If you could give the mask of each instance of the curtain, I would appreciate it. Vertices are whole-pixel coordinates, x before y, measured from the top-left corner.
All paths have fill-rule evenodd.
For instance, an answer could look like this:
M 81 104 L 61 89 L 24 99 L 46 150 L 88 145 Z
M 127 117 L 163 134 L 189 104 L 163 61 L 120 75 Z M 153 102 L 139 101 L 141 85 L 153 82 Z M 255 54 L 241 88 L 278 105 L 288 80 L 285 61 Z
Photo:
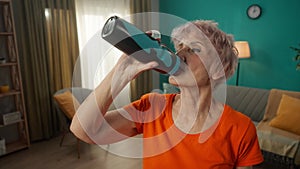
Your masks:
M 115 64 L 122 52 L 115 52 L 117 56 L 107 56 L 108 50 L 114 47 L 104 41 L 101 37 L 101 30 L 105 23 L 107 19 L 111 16 L 116 15 L 120 17 L 126 17 L 130 14 L 129 1 L 130 0 L 75 0 L 78 35 L 80 52 L 82 72 L 82 83 L 83 87 L 94 89 L 101 81 Z
M 119 16 L 126 20 L 135 24 L 142 30 L 147 31 L 151 23 L 151 18 L 148 16 L 144 18 L 134 17 L 134 14 L 142 12 L 158 11 L 158 0 L 100 0 L 102 1 L 94 0 L 75 0 L 76 4 L 76 13 L 80 51 L 82 79 L 82 85 L 87 88 L 94 89 L 112 68 L 121 54 L 121 52 L 114 51 L 110 52 L 109 49 L 112 47 L 107 42 L 101 41 L 100 35 L 101 33 L 101 29 L 108 18 L 113 15 Z M 142 94 L 150 92 L 153 88 L 152 81 L 153 74 L 152 71 L 147 71 L 131 82 L 129 87 L 127 86 L 113 103 L 118 105 L 115 107 L 119 107 L 139 98 Z M 127 98 L 129 94 L 131 98 Z M 159 78 L 157 74 L 157 79 Z
M 150 30 L 151 28 L 151 15 L 150 15 L 144 14 L 146 15 L 140 14 L 136 15 L 136 13 L 150 12 L 154 11 L 153 2 L 155 2 L 156 1 L 148 0 L 131 0 L 130 6 L 130 10 L 132 18 L 132 23 L 140 29 L 144 31 L 144 32 Z M 130 86 L 131 94 L 131 100 L 133 101 L 139 99 L 143 94 L 151 92 L 153 89 L 152 80 L 153 82 L 153 75 L 151 74 L 155 73 L 151 70 L 142 73 L 135 79 L 131 82 Z
M 21 67 L 25 101 L 29 131 L 31 141 L 46 139 L 50 138 L 58 133 L 61 128 L 59 121 L 58 115 L 55 111 L 53 100 L 53 94 L 60 89 L 72 86 L 73 71 L 79 54 L 75 15 L 75 6 L 73 0 L 14 0 L 13 4 L 18 44 L 18 49 Z M 76 76 L 74 85 L 80 86 L 80 76 Z
M 108 18 L 115 15 L 128 20 L 130 12 L 129 0 L 75 0 L 78 34 L 80 53 L 82 81 L 82 86 L 86 88 L 93 89 L 100 84 L 100 83 L 117 62 L 122 53 L 110 44 L 101 38 L 101 32 L 104 25 Z M 128 84 L 123 90 L 114 101 L 114 107 L 121 107 L 131 102 L 129 95 L 130 86 Z

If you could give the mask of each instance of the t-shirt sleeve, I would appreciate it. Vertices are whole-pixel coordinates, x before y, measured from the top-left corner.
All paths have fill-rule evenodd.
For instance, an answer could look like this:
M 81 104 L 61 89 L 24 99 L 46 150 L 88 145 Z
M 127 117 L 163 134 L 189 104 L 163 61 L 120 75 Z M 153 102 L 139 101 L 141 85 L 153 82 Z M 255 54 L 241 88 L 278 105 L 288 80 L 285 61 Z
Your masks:
M 143 95 L 140 100 L 138 100 L 124 107 L 123 107 L 129 114 L 134 122 L 136 126 L 137 131 L 139 134 L 143 133 L 145 123 L 148 123 L 153 121 L 158 118 L 165 109 L 166 108 L 168 97 L 169 99 L 171 95 L 165 95 L 153 93 L 148 93 L 150 94 Z
M 236 166 L 240 167 L 245 166 L 252 166 L 260 163 L 263 162 L 263 158 L 262 153 L 260 149 L 257 136 L 256 129 L 254 125 L 250 120 L 248 126 L 248 127 L 244 132 L 243 136 L 241 139 L 241 140 L 238 153 L 238 158 Z
M 136 126 L 137 131 L 139 134 L 143 133 L 144 115 L 145 115 L 144 112 L 148 110 L 146 109 L 149 109 L 150 103 L 148 101 L 148 95 L 145 95 L 140 98 L 140 99 L 135 101 L 128 105 L 122 108 L 128 112 Z

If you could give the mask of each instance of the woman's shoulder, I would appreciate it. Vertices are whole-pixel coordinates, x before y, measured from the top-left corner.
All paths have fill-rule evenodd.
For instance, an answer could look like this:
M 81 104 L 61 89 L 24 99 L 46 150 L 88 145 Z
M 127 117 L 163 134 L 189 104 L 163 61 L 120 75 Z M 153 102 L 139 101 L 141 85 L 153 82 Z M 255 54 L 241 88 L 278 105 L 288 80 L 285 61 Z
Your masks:
M 151 93 L 147 93 L 141 96 L 141 98 L 157 97 L 171 97 L 177 95 L 176 93 L 169 93 L 167 94 L 155 92 L 149 92 Z
M 135 109 L 140 111 L 145 110 L 155 110 L 159 109 L 160 110 L 168 105 L 169 105 L 172 103 L 173 99 L 176 95 L 177 94 L 169 94 L 151 93 L 147 93 L 147 94 L 142 95 L 140 99 L 133 102 L 127 106 L 124 107 L 128 110 L 133 107 Z
M 239 122 L 251 121 L 251 119 L 249 117 L 242 113 L 234 109 L 228 105 L 225 105 L 224 108 L 224 112 L 227 120 Z
M 145 94 L 143 96 L 142 95 L 140 100 L 149 100 L 157 102 L 161 102 L 160 101 L 173 99 L 176 95 L 177 94 L 162 94 L 160 93 L 153 92 Z
M 242 131 L 248 130 L 249 127 L 252 128 L 254 127 L 254 125 L 249 117 L 242 113 L 238 111 L 237 111 L 231 107 L 227 105 L 224 106 L 223 117 L 224 115 L 222 125 L 226 125 L 231 128 L 234 128 L 239 131 L 244 130 Z

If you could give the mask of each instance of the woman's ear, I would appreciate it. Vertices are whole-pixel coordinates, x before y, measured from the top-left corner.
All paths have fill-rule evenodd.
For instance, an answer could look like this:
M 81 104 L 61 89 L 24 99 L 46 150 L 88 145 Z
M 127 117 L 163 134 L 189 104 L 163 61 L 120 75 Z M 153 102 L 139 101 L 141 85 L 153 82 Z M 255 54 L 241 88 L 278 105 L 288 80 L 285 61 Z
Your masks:
M 226 64 L 225 66 L 221 63 L 217 64 L 219 63 L 214 63 L 212 67 L 211 76 L 212 80 L 216 81 L 225 77 L 226 77 L 226 73 L 229 66 L 229 64 Z

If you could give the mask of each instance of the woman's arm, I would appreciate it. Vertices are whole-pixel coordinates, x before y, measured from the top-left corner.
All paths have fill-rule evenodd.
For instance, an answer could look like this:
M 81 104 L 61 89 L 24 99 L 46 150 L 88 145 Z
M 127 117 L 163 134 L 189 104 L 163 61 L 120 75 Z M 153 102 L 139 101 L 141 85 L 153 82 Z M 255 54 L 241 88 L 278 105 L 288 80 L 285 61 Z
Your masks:
M 111 71 L 100 84 L 87 98 L 81 105 L 74 116 L 71 124 L 70 129 L 77 137 L 84 141 L 88 143 L 95 144 L 107 144 L 121 140 L 127 138 L 125 137 L 136 135 L 135 124 L 131 121 L 126 118 L 121 114 L 119 110 L 108 111 L 109 107 L 113 101 L 113 98 L 117 96 L 122 89 L 133 79 L 140 73 L 144 71 L 152 68 L 157 66 L 157 62 L 152 62 L 145 64 L 143 64 L 132 58 L 126 55 L 122 55 L 115 67 Z

